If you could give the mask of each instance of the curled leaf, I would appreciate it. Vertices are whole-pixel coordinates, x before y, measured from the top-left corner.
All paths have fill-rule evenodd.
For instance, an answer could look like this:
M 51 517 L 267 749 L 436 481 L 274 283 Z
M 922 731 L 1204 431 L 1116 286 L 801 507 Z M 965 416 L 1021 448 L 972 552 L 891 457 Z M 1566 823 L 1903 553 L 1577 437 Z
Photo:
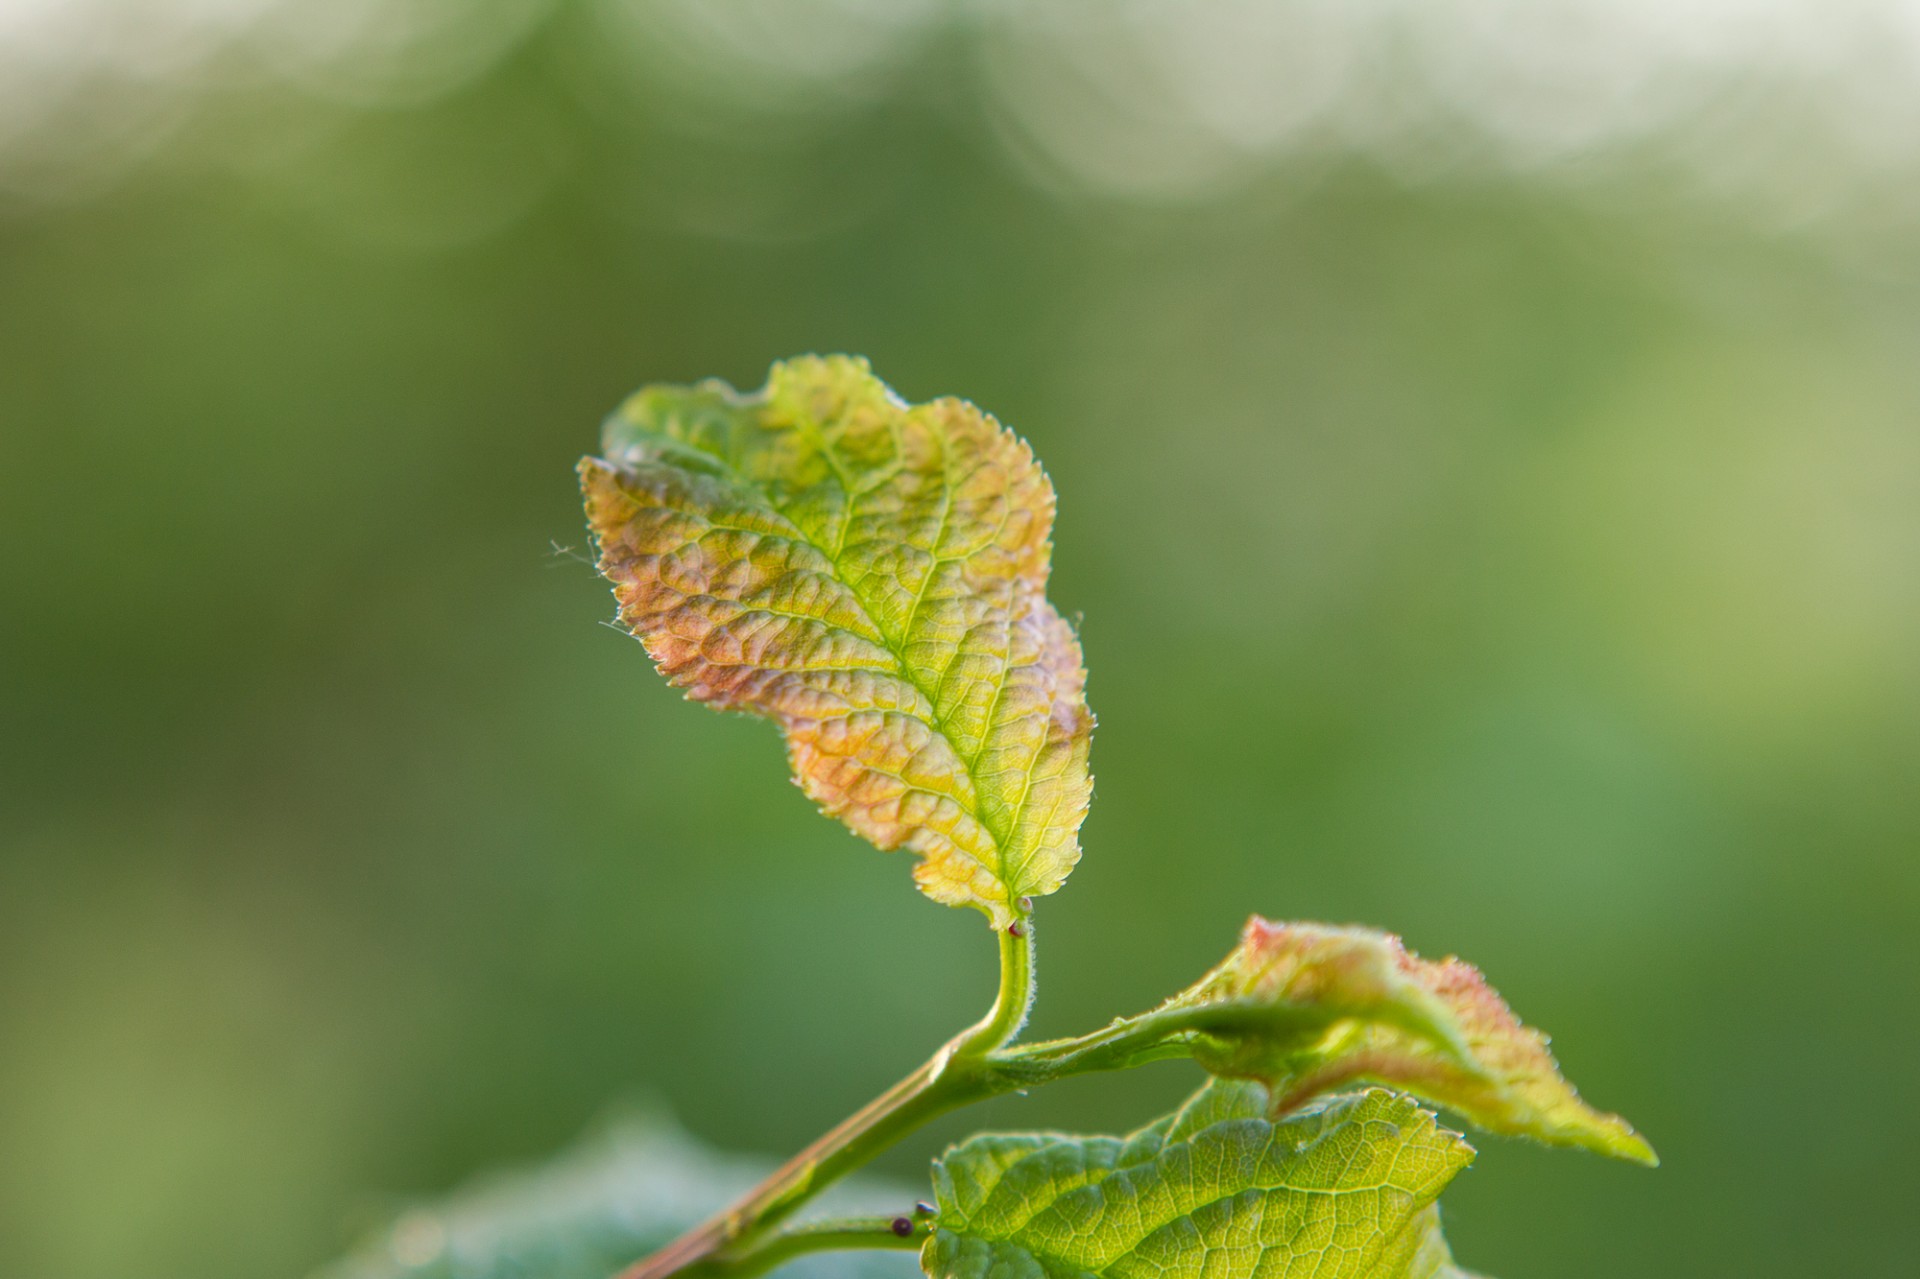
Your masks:
M 882 849 L 910 848 L 921 856 L 914 878 L 933 900 L 981 908 L 1000 926 L 1013 921 L 1020 897 L 1054 892 L 1079 858 L 1078 832 L 1092 792 L 1087 760 L 1092 724 L 1077 637 L 1046 599 L 1054 493 L 1027 446 L 983 411 L 955 398 L 908 406 L 854 357 L 806 357 L 774 365 L 764 390 L 745 395 L 720 382 L 646 388 L 607 423 L 603 458 L 584 458 L 579 470 L 602 573 L 614 584 L 622 621 L 644 644 L 664 675 L 695 701 L 772 718 L 783 730 L 796 780 L 821 808 Z
M 935 1165 L 936 1229 L 922 1249 L 923 1268 L 934 1279 L 1195 1279 L 1209 1275 L 1310 1274 L 1322 1279 L 1460 1279 L 1439 1236 L 1435 1196 L 1472 1157 L 1472 1148 L 1406 1097 L 1379 1090 L 1328 1098 L 1278 1121 L 1268 1117 L 1268 1094 L 1256 1084 L 1215 1081 L 1177 1112 L 1126 1138 L 988 1133 L 951 1148 Z
M 1306 923 L 1274 924 L 1256 916 L 1248 922 L 1239 945 L 1222 964 L 1168 1005 L 1194 1011 L 1195 1058 L 1218 1075 L 1262 1080 L 1272 1091 L 1277 1111 L 1284 1112 L 1353 1081 L 1368 1079 L 1405 1089 L 1467 1118 L 1486 1130 L 1567 1145 L 1650 1165 L 1659 1162 L 1651 1148 L 1621 1117 L 1589 1108 L 1559 1072 L 1542 1033 L 1523 1025 L 1476 969 L 1455 957 L 1431 962 L 1407 950 L 1396 936 L 1365 929 Z

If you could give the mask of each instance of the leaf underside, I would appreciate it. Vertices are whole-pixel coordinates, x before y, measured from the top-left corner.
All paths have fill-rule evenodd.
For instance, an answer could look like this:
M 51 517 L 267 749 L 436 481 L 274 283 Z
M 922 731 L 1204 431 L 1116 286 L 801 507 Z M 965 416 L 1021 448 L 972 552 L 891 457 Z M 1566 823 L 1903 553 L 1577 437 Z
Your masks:
M 643 389 L 607 423 L 601 457 L 579 465 L 589 521 L 625 625 L 642 641 L 664 675 L 695 701 L 772 718 L 783 730 L 795 779 L 818 806 L 879 847 L 917 852 L 916 883 L 933 900 L 981 908 L 1000 926 L 1015 918 L 1020 897 L 1054 892 L 1079 858 L 1078 832 L 1092 792 L 1087 760 L 1092 724 L 1077 637 L 1045 597 L 1055 495 L 1027 446 L 983 411 L 955 398 L 908 406 L 854 357 L 806 357 L 774 365 L 764 390 L 745 395 L 720 382 Z
M 1431 962 L 1407 950 L 1398 937 L 1368 929 L 1305 923 L 1271 923 L 1256 916 L 1248 922 L 1239 946 L 1220 966 L 1168 1005 L 1201 1011 L 1203 1029 L 1194 1057 L 1217 1075 L 1261 1080 L 1282 1112 L 1329 1091 L 1369 1079 L 1407 1090 L 1457 1113 L 1482 1128 L 1650 1165 L 1659 1162 L 1651 1147 L 1623 1118 L 1589 1107 L 1560 1073 L 1542 1033 L 1524 1025 L 1474 967 L 1455 957 Z M 1303 1010 L 1318 1010 L 1317 1021 L 1303 1017 Z
M 1175 1113 L 1126 1138 L 1019 1134 L 977 1136 L 948 1151 L 935 1165 L 937 1228 L 922 1250 L 922 1267 L 935 1279 L 1198 1279 L 1224 1274 L 1246 1279 L 1462 1279 L 1439 1232 L 1436 1196 L 1474 1152 L 1409 1098 L 1382 1090 L 1328 1097 L 1278 1122 L 1268 1119 L 1268 1093 L 1252 1082 L 1215 1081 Z

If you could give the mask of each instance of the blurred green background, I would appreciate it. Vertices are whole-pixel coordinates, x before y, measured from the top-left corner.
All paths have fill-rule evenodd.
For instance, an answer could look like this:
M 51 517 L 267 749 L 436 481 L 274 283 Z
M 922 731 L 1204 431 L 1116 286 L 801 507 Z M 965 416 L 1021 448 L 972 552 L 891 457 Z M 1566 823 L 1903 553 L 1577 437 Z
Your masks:
M 860 351 L 907 397 L 970 396 L 1030 438 L 1062 493 L 1053 598 L 1084 621 L 1100 783 L 1078 873 L 1041 911 L 1041 1033 L 1069 1033 L 1155 1001 L 1225 953 L 1246 913 L 1372 922 L 1481 964 L 1596 1104 L 1631 1115 L 1667 1160 L 1656 1174 L 1490 1139 L 1447 1201 L 1461 1260 L 1497 1276 L 1913 1274 L 1920 1118 L 1908 1095 L 1920 1037 L 1920 28 L 1907 5 L 1725 5 L 1468 0 L 1422 5 L 745 1 L 0 0 L 0 1274 L 10 1279 L 230 1279 L 308 1274 L 395 1201 L 561 1147 L 620 1098 L 656 1098 L 723 1150 L 790 1151 L 908 1069 L 990 999 L 993 951 L 978 918 L 917 899 L 904 860 L 866 850 L 789 787 L 774 732 L 686 706 L 653 675 L 587 566 L 571 468 L 607 410 L 641 381 L 718 375 L 752 387 L 777 356 Z M 1173 1065 L 1002 1102 L 909 1142 L 886 1167 L 907 1176 L 970 1123 L 1130 1129 L 1196 1082 Z

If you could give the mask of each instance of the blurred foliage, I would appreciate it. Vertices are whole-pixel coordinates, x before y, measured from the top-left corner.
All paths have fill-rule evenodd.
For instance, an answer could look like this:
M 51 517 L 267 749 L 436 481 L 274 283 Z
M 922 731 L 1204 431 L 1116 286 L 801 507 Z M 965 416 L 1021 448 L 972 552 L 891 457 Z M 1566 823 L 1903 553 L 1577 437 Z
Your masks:
M 865 352 L 907 396 L 966 393 L 1031 439 L 1061 492 L 1053 598 L 1083 619 L 1099 785 L 1073 890 L 1043 904 L 1038 1034 L 1070 1033 L 1156 999 L 1220 954 L 1247 913 L 1371 922 L 1478 961 L 1598 1105 L 1634 1115 L 1667 1161 L 1657 1175 L 1495 1142 L 1449 1195 L 1456 1251 L 1496 1276 L 1906 1274 L 1920 1117 L 1840 1097 L 1911 1072 L 1920 977 L 1920 236 L 1808 213 L 1786 229 L 1673 187 L 1670 166 L 1619 164 L 1579 182 L 1519 168 L 1401 170 L 1340 149 L 1304 152 L 1162 200 L 1051 179 L 983 85 L 962 28 L 801 99 L 586 5 L 472 7 L 475 41 L 421 44 L 375 90 L 303 71 L 216 77 L 192 111 L 140 115 L 141 159 L 106 176 L 10 191 L 0 216 L 0 1275 L 22 1279 L 217 1279 L 306 1273 L 403 1200 L 561 1147 L 613 1098 L 649 1088 L 722 1148 L 788 1152 L 880 1089 L 988 1004 L 993 956 L 974 917 L 908 899 L 906 859 L 876 860 L 790 788 L 774 733 L 687 707 L 651 673 L 586 564 L 571 468 L 606 412 L 643 381 L 716 375 L 755 386 L 772 358 L 810 349 Z M 1195 1073 L 1173 1066 L 999 1103 L 902 1147 L 885 1171 L 917 1177 L 958 1123 L 1126 1130 L 1189 1091 Z
M 369 1236 L 352 1256 L 320 1272 L 315 1279 L 605 1279 L 634 1259 L 660 1247 L 752 1187 L 773 1168 L 770 1161 L 718 1156 L 687 1137 L 662 1115 L 638 1111 L 616 1116 L 543 1167 L 481 1177 L 442 1201 L 412 1207 Z M 910 1279 L 920 1273 L 913 1254 L 866 1252 L 802 1257 L 783 1271 L 791 1279 Z M 858 1179 L 835 1186 L 821 1202 L 833 1214 L 911 1212 L 915 1190 Z

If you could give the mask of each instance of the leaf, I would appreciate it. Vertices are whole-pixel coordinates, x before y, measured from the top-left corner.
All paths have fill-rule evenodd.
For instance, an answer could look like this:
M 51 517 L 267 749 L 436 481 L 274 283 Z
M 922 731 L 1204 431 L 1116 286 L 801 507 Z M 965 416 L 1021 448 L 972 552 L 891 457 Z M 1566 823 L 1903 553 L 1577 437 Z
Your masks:
M 1369 1079 L 1409 1090 L 1491 1131 L 1578 1147 L 1648 1165 L 1659 1162 L 1651 1147 L 1624 1119 L 1589 1108 L 1559 1072 L 1544 1035 L 1522 1024 L 1476 969 L 1455 957 L 1434 963 L 1406 950 L 1398 937 L 1372 930 L 1307 923 L 1277 924 L 1250 918 L 1238 947 L 1221 965 L 1167 1006 L 1197 1012 L 1190 1023 L 1202 1030 L 1193 1055 L 1211 1071 L 1225 1076 L 1258 1079 L 1270 1086 L 1280 1112 L 1356 1080 Z
M 1434 1203 L 1417 1215 L 1396 1243 L 1384 1268 L 1384 1273 L 1409 1279 L 1480 1279 L 1480 1277 L 1457 1267 L 1441 1230 L 1439 1205 Z
M 351 1256 L 317 1273 L 319 1279 L 605 1279 L 634 1258 L 649 1253 L 735 1198 L 771 1170 L 771 1162 L 714 1153 L 660 1115 L 630 1114 L 613 1121 L 542 1166 L 489 1175 L 439 1201 L 412 1205 L 370 1236 Z M 915 1270 L 894 1252 L 802 1257 L 781 1272 L 793 1279 L 908 1279 Z M 858 1177 L 832 1188 L 820 1203 L 829 1211 L 849 1214 L 898 1212 L 914 1201 L 912 1189 Z
M 1434 1200 L 1446 1183 L 1473 1158 L 1471 1147 L 1405 1096 L 1379 1090 L 1326 1098 L 1280 1121 L 1267 1118 L 1268 1094 L 1256 1084 L 1215 1081 L 1177 1112 L 1127 1138 L 1027 1134 L 979 1136 L 951 1149 L 935 1164 L 936 1229 L 923 1248 L 922 1266 L 933 1279 L 1195 1279 L 1215 1275 L 1311 1275 L 1318 1279 L 1437 1279 L 1457 1276 L 1438 1232 Z
M 626 626 L 640 638 L 664 675 L 696 701 L 771 718 L 783 729 L 796 781 L 821 808 L 885 851 L 905 847 L 921 855 L 914 877 L 929 898 L 984 909 L 998 926 L 1013 920 L 1020 897 L 1054 892 L 1079 858 L 1078 833 L 1092 790 L 1086 762 L 1092 728 L 1078 640 L 1045 596 L 1055 495 L 1027 445 L 976 407 L 955 398 L 908 406 L 854 357 L 805 357 L 773 366 L 765 389 L 746 396 L 719 382 L 647 388 L 630 399 L 605 428 L 604 454 L 579 465 L 589 520 Z

